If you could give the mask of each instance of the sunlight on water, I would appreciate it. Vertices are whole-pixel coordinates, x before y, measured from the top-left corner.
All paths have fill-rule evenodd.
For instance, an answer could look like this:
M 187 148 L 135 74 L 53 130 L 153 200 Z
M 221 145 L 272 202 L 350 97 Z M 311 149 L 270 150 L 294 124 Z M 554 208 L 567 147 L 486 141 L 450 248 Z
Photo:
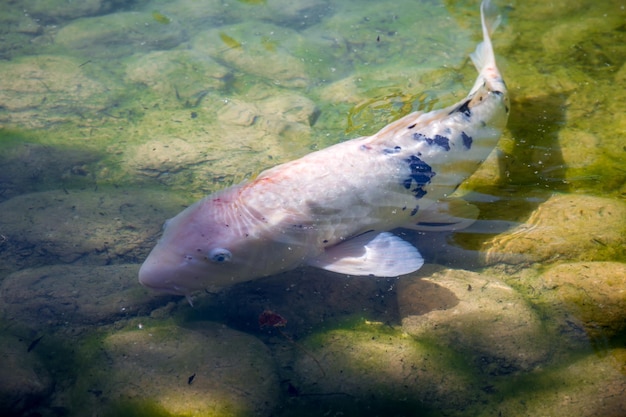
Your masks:
M 477 1 L 179 0 L 92 1 L 22 0 L 0 4 L 0 290 L 1 327 L 0 414 L 34 416 L 133 415 L 308 416 L 331 415 L 518 416 L 626 416 L 626 148 L 624 144 L 626 88 L 626 4 L 622 1 L 497 1 L 504 19 L 493 36 L 497 61 L 510 90 L 511 111 L 507 129 L 495 150 L 457 193 L 481 210 L 478 221 L 464 231 L 443 233 L 396 230 L 425 256 L 425 267 L 401 278 L 348 277 L 308 267 L 215 291 L 193 294 L 193 308 L 183 298 L 155 294 L 138 285 L 138 268 L 160 236 L 162 223 L 202 196 L 257 176 L 262 170 L 355 137 L 369 135 L 407 113 L 443 108 L 466 96 L 477 75 L 467 56 L 481 39 Z M 269 311 L 282 319 L 270 326 L 260 318 Z

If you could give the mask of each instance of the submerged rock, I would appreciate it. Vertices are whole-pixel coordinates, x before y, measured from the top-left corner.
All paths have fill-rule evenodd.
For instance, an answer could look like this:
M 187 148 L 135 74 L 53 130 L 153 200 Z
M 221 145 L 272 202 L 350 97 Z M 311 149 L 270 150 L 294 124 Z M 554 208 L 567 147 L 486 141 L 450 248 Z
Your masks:
M 557 265 L 549 269 L 532 281 L 528 280 L 523 281 L 527 285 L 532 285 L 539 294 L 540 302 L 549 305 L 553 316 L 559 319 L 564 332 L 571 328 L 580 326 L 585 332 L 585 336 L 595 340 L 609 338 L 626 330 L 626 264 L 615 262 L 582 262 Z
M 539 318 L 522 295 L 493 275 L 427 266 L 419 275 L 426 274 L 425 278 L 401 279 L 398 286 L 398 300 L 403 330 L 418 339 L 426 338 L 447 346 L 463 355 L 485 374 L 497 375 L 530 370 L 547 359 L 552 340 L 545 331 Z
M 65 48 L 68 54 L 80 55 L 84 57 L 118 57 L 127 56 L 140 51 L 148 52 L 157 49 L 171 49 L 187 39 L 183 26 L 175 20 L 168 24 L 162 24 L 155 20 L 150 12 L 120 12 L 102 16 L 77 19 L 60 29 L 55 38 L 55 43 Z
M 31 351 L 34 346 L 12 334 L 3 330 L 0 336 L 0 355 L 2 362 L 0 369 L 0 409 L 5 416 L 33 415 L 24 413 L 46 398 L 53 390 L 54 382 L 51 376 L 36 353 Z
M 46 23 L 57 22 L 70 19 L 107 13 L 117 7 L 128 4 L 123 0 L 87 0 L 77 1 L 55 0 L 23 0 L 19 5 L 23 12 L 32 16 Z
M 0 140 L 6 140 L 0 152 L 0 171 L 2 175 L 0 182 L 0 203 L 17 195 L 33 192 L 42 189 L 79 184 L 84 185 L 93 185 L 93 180 L 89 165 L 98 159 L 100 155 L 94 152 L 72 148 L 68 149 L 26 142 L 18 133 L 14 135 L 10 132 L 5 132 Z
M 101 265 L 137 259 L 146 254 L 153 244 L 164 220 L 181 210 L 184 206 L 185 200 L 171 193 L 167 194 L 146 190 L 124 191 L 108 189 L 103 189 L 96 191 L 50 191 L 20 195 L 0 204 L 0 229 L 3 235 L 0 272 L 52 264 L 78 262 L 82 264 Z
M 128 81 L 145 84 L 165 99 L 168 97 L 182 105 L 189 108 L 196 107 L 208 91 L 223 88 L 230 73 L 226 68 L 209 57 L 190 50 L 173 50 L 169 51 L 155 51 L 145 54 L 138 54 L 132 58 L 126 69 L 126 76 Z
M 36 56 L 19 57 L 14 60 L 0 63 L 0 73 L 4 74 L 0 79 L 0 122 L 16 126 L 36 129 L 49 127 L 51 124 L 63 122 L 105 109 L 115 97 L 116 85 L 104 79 L 96 80 L 87 75 L 81 65 L 81 60 L 64 56 L 40 55 Z
M 269 415 L 278 402 L 279 386 L 274 363 L 269 351 L 259 340 L 216 323 L 208 322 L 198 322 L 191 328 L 166 325 L 137 327 L 114 332 L 103 340 L 102 346 L 106 360 L 106 366 L 98 370 L 92 367 L 93 374 L 81 383 L 94 389 L 101 390 L 104 398 L 108 399 L 106 406 L 114 411 L 152 403 L 168 414 L 196 416 L 215 415 Z M 102 404 L 93 403 L 98 410 L 102 409 Z
M 290 29 L 261 23 L 251 25 L 247 23 L 221 27 L 201 33 L 193 39 L 194 49 L 211 57 L 241 72 L 261 77 L 275 84 L 289 88 L 309 86 L 309 76 L 302 61 L 294 56 L 291 51 L 289 45 L 302 38 L 296 32 Z
M 486 261 L 489 264 L 503 263 L 508 264 L 519 264 L 539 262 L 553 262 L 557 260 L 599 261 L 625 257 L 626 243 L 626 204 L 618 200 L 574 194 L 562 195 L 556 194 L 538 206 L 524 224 L 493 239 L 485 245 Z
M 226 98 L 218 94 L 208 93 L 196 108 L 181 110 L 151 110 L 134 128 L 134 136 L 144 138 L 144 143 L 127 146 L 118 145 L 126 166 L 133 174 L 137 172 L 174 187 L 199 190 L 204 194 L 238 183 L 257 174 L 262 170 L 310 152 L 310 136 L 319 112 L 314 102 L 305 96 L 272 87 L 254 86 L 247 93 Z
M 77 326 L 107 324 L 122 318 L 148 314 L 155 303 L 162 303 L 162 299 L 139 285 L 137 278 L 139 265 L 86 266 L 57 265 L 18 271 L 7 276 L 0 285 L 1 310 L 5 318 L 26 327 L 40 330 L 62 325 Z
M 520 416 L 541 416 L 564 417 L 576 416 L 585 417 L 612 416 L 626 416 L 626 402 L 623 397 L 626 390 L 626 348 L 613 348 L 601 353 L 592 353 L 583 356 L 575 355 L 562 359 L 560 363 L 542 370 L 517 381 L 516 389 L 504 391 L 495 408 L 503 415 Z M 486 410 L 476 415 L 491 415 Z
M 246 127 L 254 124 L 256 129 L 264 131 L 269 134 L 276 134 L 288 138 L 292 136 L 302 141 L 303 137 L 311 136 L 310 128 L 317 118 L 319 111 L 313 101 L 304 96 L 291 93 L 280 93 L 276 95 L 267 95 L 255 98 L 251 103 L 240 100 L 228 100 L 218 113 L 218 119 L 225 124 L 232 124 Z
M 299 395 L 322 398 L 328 396 L 327 407 L 335 401 L 335 414 L 366 415 L 378 406 L 388 410 L 397 408 L 416 411 L 464 409 L 481 395 L 471 386 L 468 370 L 462 359 L 445 346 L 433 346 L 429 340 L 425 342 L 389 328 L 384 323 L 366 322 L 360 325 L 319 332 L 301 342 L 300 347 L 293 350 L 296 356 L 293 373 L 291 390 Z

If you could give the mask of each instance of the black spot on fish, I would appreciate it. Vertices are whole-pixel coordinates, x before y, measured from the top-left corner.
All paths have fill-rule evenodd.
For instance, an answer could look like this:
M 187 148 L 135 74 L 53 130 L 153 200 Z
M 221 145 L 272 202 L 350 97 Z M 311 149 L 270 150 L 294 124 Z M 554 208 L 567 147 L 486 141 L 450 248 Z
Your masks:
M 414 210 L 413 208 L 410 214 L 410 216 L 415 216 L 413 215 L 417 214 L 418 210 L 419 210 L 419 206 L 415 206 Z
M 435 144 L 442 147 L 443 148 L 447 151 L 451 150 L 450 149 L 449 139 L 446 137 L 437 134 L 433 140 L 434 144 Z
M 432 167 L 430 166 L 415 155 L 411 155 L 410 158 L 405 160 L 409 165 L 411 172 L 408 178 L 404 179 L 403 185 L 407 190 L 414 187 L 411 191 L 417 199 L 422 198 L 427 192 L 425 187 L 437 173 L 432 171 Z M 417 213 L 417 209 L 414 209 L 411 214 Z
M 449 139 L 445 136 L 437 135 L 436 134 L 434 138 L 430 138 L 423 134 L 416 131 L 413 135 L 415 140 L 424 140 L 427 144 L 431 145 L 435 144 L 443 148 L 444 150 L 449 151 L 450 149 Z
M 471 102 L 471 99 L 466 101 L 457 108 L 455 109 L 451 112 L 448 114 L 452 114 L 456 112 L 459 112 L 463 114 L 467 117 L 471 117 L 471 111 L 469 107 L 469 103 Z
M 390 148 L 386 148 L 382 151 L 386 154 L 394 154 L 400 152 L 401 148 L 400 146 L 397 146 L 392 149 Z
M 412 124 L 407 127 L 409 129 L 413 129 L 416 125 L 417 124 Z
M 464 145 L 466 149 L 470 149 L 473 141 L 473 139 L 464 132 L 462 130 L 461 135 L 461 137 Z

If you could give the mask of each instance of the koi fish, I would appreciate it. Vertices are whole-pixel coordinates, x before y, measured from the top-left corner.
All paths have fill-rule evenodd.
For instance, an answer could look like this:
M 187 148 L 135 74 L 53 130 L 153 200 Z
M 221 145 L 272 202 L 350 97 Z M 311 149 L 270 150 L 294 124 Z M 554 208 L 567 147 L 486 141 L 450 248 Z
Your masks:
M 340 143 L 262 172 L 254 179 L 210 195 L 192 205 L 165 223 L 163 235 L 140 268 L 138 281 L 145 286 L 161 292 L 189 296 L 193 291 L 209 288 L 219 288 L 307 265 L 347 275 L 397 276 L 417 271 L 424 262 L 417 248 L 389 231 L 401 227 L 423 230 L 441 229 L 452 230 L 468 225 L 473 217 L 446 213 L 449 208 L 460 207 L 447 197 L 470 176 L 495 147 L 507 122 L 509 107 L 506 85 L 496 65 L 490 34 L 498 23 L 498 18 L 487 21 L 485 14 L 489 5 L 487 0 L 481 4 L 482 41 L 470 56 L 479 74 L 467 97 L 450 107 L 429 112 L 414 112 L 388 125 L 372 136 L 358 138 Z

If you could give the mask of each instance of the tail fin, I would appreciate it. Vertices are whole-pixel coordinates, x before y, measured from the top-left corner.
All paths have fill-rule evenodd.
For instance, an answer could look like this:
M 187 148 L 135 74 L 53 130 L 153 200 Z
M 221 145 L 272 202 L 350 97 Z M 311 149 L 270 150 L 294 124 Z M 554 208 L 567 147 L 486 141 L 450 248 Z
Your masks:
M 500 23 L 501 19 L 500 15 L 493 15 L 498 12 L 490 0 L 483 0 L 481 4 L 481 20 L 483 36 L 483 41 L 478 44 L 474 52 L 469 55 L 474 65 L 479 72 L 487 66 L 492 64 L 495 65 L 495 58 L 490 36 Z M 486 14 L 488 14 L 489 18 L 486 18 Z

